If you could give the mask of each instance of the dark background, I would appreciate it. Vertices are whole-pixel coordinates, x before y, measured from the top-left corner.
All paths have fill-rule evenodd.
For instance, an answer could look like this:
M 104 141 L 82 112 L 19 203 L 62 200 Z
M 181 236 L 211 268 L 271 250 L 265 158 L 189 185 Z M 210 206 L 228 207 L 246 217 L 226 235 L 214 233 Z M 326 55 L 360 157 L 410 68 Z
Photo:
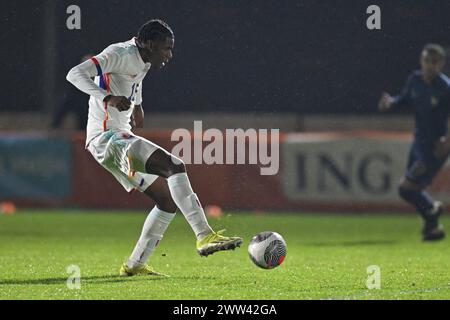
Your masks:
M 418 67 L 418 56 L 423 45 L 428 42 L 450 43 L 450 0 L 398 1 L 313 0 L 297 1 L 151 1 L 145 0 L 123 1 L 79 1 L 21 0 L 0 2 L 0 34 L 2 70 L 1 84 L 2 96 L 1 111 L 38 111 L 51 112 L 67 84 L 65 74 L 86 53 L 98 53 L 111 43 L 126 41 L 135 35 L 140 25 L 152 18 L 162 18 L 173 28 L 175 35 L 174 60 L 161 72 L 150 73 L 144 82 L 144 106 L 146 110 L 168 111 L 252 111 L 315 113 L 343 113 L 360 114 L 376 112 L 376 102 L 383 89 L 394 93 L 400 90 L 410 71 Z M 366 8 L 372 4 L 380 5 L 382 14 L 382 30 L 367 30 L 366 25 Z M 67 30 L 66 25 L 66 7 L 76 3 L 81 9 L 81 30 Z

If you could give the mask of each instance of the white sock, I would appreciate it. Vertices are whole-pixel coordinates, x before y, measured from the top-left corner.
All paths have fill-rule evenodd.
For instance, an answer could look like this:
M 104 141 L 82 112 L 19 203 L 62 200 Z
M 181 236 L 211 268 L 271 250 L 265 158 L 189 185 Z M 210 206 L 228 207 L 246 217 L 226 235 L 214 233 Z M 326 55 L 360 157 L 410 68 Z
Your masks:
M 150 212 L 145 221 L 141 235 L 132 253 L 127 262 L 127 266 L 131 268 L 137 267 L 145 264 L 162 238 L 165 231 L 175 215 L 175 213 L 164 212 L 155 206 Z
M 171 176 L 167 179 L 171 195 L 174 201 L 187 220 L 196 235 L 197 239 L 200 239 L 213 231 L 207 222 L 205 214 L 196 194 L 193 191 L 188 178 L 187 173 L 178 173 Z

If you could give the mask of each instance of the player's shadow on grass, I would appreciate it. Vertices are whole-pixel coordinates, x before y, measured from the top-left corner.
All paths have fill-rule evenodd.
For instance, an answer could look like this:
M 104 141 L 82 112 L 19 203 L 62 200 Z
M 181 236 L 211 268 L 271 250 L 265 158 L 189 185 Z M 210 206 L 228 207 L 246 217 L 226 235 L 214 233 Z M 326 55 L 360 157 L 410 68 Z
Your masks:
M 162 280 L 166 278 L 162 277 L 147 277 L 143 276 L 131 277 L 120 277 L 116 275 L 105 275 L 101 276 L 80 276 L 81 284 L 86 283 L 108 283 L 121 282 L 133 280 L 134 281 L 139 279 L 149 281 Z M 22 279 L 18 280 L 14 279 L 2 280 L 0 278 L 0 285 L 41 285 L 62 284 L 66 284 L 68 277 L 61 277 L 59 278 L 53 278 L 31 279 Z
M 361 246 L 382 245 L 393 245 L 398 243 L 398 241 L 392 240 L 357 240 L 355 241 L 331 242 L 322 242 L 308 243 L 306 244 L 310 246 L 325 247 L 355 246 Z

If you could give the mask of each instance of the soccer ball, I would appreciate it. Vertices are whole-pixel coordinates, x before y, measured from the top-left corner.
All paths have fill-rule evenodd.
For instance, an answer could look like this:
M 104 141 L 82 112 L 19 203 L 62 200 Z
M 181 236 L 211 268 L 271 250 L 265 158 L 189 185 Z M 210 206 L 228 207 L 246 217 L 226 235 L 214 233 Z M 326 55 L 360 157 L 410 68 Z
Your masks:
M 276 267 L 283 263 L 285 258 L 287 249 L 285 241 L 281 235 L 275 232 L 266 231 L 257 234 L 253 237 L 248 247 L 248 252 L 251 260 L 258 266 L 265 269 L 271 269 Z

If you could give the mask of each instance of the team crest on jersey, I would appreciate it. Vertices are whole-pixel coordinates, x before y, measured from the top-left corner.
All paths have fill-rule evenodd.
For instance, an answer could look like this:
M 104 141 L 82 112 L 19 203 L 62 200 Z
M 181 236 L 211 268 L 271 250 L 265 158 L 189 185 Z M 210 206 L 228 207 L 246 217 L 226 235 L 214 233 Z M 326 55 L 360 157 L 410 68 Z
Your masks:
M 436 107 L 439 103 L 439 98 L 438 98 L 434 96 L 432 96 L 431 99 L 431 103 L 432 107 Z

